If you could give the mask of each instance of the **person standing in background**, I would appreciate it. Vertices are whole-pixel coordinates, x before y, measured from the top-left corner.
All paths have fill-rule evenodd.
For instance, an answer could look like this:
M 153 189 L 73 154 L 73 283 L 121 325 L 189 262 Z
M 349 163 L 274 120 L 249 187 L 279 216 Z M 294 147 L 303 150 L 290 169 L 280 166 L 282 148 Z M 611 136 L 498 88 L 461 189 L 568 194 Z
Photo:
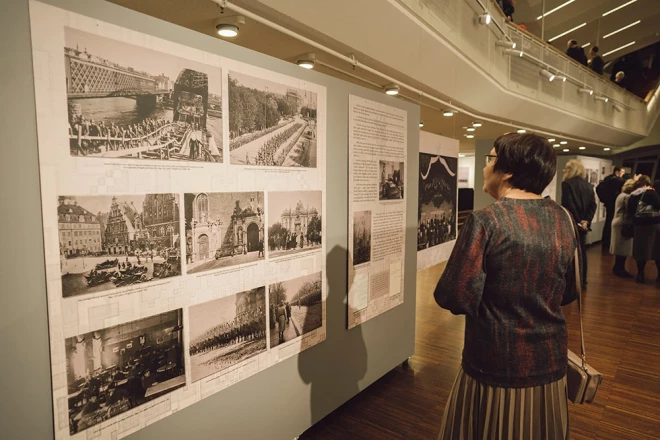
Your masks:
M 573 59 L 579 63 L 587 66 L 587 58 L 583 48 L 579 46 L 576 40 L 570 40 L 567 45 L 566 55 Z
M 636 261 L 638 270 L 636 278 L 637 283 L 641 284 L 645 283 L 645 267 L 648 260 L 654 261 L 658 270 L 658 276 L 656 280 L 656 286 L 660 288 L 660 216 L 639 216 L 635 215 L 640 203 L 643 203 L 651 206 L 653 211 L 660 212 L 660 196 L 651 185 L 650 177 L 642 175 L 635 183 L 626 208 L 629 215 L 633 216 L 633 256 Z
M 599 46 L 595 46 L 590 49 L 590 54 L 591 58 L 589 61 L 589 66 L 596 74 L 602 75 L 604 68 L 604 62 L 603 58 L 599 54 Z
M 615 167 L 613 173 L 600 182 L 596 188 L 596 192 L 601 203 L 605 204 L 606 212 L 606 217 L 602 235 L 602 245 L 603 251 L 608 252 L 610 251 L 611 234 L 611 227 L 615 211 L 615 203 L 624 183 L 624 179 L 622 177 L 625 172 L 625 170 L 619 167 Z
M 586 171 L 583 164 L 580 160 L 574 159 L 568 162 L 563 171 L 563 175 L 561 205 L 565 207 L 573 217 L 578 230 L 583 263 L 581 277 L 581 283 L 584 288 L 587 284 L 587 271 L 586 238 L 587 234 L 591 229 L 591 222 L 595 214 L 597 207 L 595 196 L 592 185 L 587 182 L 586 177 Z
M 635 179 L 628 179 L 624 184 L 620 193 L 617 197 L 615 203 L 614 217 L 611 226 L 611 243 L 609 251 L 615 256 L 615 263 L 613 269 L 614 276 L 631 279 L 632 275 L 626 271 L 625 264 L 627 258 L 632 256 L 633 248 L 633 240 L 631 235 L 624 236 L 624 224 L 628 227 L 632 227 L 632 221 L 627 221 L 626 210 L 626 206 L 629 196 L 633 189 L 635 183 Z

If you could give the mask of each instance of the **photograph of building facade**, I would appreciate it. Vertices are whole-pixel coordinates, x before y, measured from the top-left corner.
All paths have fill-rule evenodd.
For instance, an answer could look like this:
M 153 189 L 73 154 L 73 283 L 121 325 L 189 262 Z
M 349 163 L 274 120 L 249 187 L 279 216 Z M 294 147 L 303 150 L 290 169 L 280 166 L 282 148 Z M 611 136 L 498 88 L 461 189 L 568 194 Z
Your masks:
M 269 257 L 275 257 L 280 255 L 301 252 L 320 248 L 322 244 L 322 217 L 320 212 L 322 204 L 322 191 L 298 191 L 294 192 L 269 192 L 269 222 L 268 239 Z
M 60 224 L 60 255 L 62 279 L 62 292 L 64 297 L 96 292 L 148 281 L 154 278 L 165 278 L 181 274 L 179 203 L 177 194 L 149 194 L 124 196 L 59 196 L 58 217 Z M 79 225 L 70 221 L 76 215 Z
M 184 197 L 186 224 L 186 253 L 187 273 L 194 273 L 251 262 L 264 258 L 264 192 L 238 192 L 236 193 L 186 193 Z

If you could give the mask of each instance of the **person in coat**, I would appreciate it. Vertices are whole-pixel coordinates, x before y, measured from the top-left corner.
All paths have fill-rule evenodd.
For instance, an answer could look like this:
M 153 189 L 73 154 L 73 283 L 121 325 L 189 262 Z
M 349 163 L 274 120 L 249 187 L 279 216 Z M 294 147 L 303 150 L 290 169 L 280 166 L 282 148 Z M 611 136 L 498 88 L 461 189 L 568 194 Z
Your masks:
M 611 227 L 614 216 L 615 206 L 615 202 L 621 191 L 624 181 L 622 177 L 626 170 L 615 166 L 613 173 L 600 182 L 596 188 L 596 192 L 601 203 L 605 204 L 606 212 L 606 217 L 602 235 L 602 247 L 604 251 L 609 251 L 610 247 L 611 231 Z
M 616 198 L 615 203 L 614 217 L 612 221 L 611 228 L 610 253 L 615 256 L 615 263 L 613 269 L 614 276 L 631 279 L 632 275 L 626 271 L 625 264 L 627 258 L 632 256 L 633 246 L 633 241 L 632 237 L 624 237 L 623 232 L 623 227 L 629 217 L 626 214 L 626 206 L 629 196 L 633 189 L 635 183 L 635 179 L 629 179 L 623 184 L 622 191 Z
M 634 216 L 640 202 L 650 205 L 654 211 L 660 213 L 660 196 L 651 186 L 651 182 L 649 176 L 641 176 L 635 183 L 626 208 L 629 214 L 633 216 L 633 256 L 636 261 L 638 270 L 636 280 L 639 283 L 645 283 L 645 268 L 647 261 L 654 261 L 658 270 L 658 276 L 656 280 L 656 286 L 660 288 L 660 215 L 653 217 L 640 217 Z
M 547 140 L 536 135 L 511 133 L 498 138 L 486 160 L 484 171 L 484 190 L 496 200 L 494 204 L 470 214 L 465 221 L 445 270 L 434 291 L 434 298 L 438 305 L 456 315 L 465 315 L 465 331 L 461 366 L 446 406 L 438 440 L 506 439 L 529 440 L 566 440 L 569 434 L 566 373 L 567 369 L 567 328 L 561 306 L 572 302 L 576 296 L 575 254 L 578 243 L 570 215 L 554 201 L 540 195 L 556 174 L 556 153 Z

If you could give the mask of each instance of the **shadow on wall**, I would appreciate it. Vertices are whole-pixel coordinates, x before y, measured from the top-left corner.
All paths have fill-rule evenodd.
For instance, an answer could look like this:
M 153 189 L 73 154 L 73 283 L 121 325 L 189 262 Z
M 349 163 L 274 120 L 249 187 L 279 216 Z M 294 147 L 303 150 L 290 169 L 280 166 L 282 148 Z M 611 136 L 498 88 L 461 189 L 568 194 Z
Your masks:
M 302 352 L 298 357 L 299 373 L 304 382 L 311 385 L 310 407 L 311 411 L 311 425 L 315 424 L 337 407 L 360 392 L 359 381 L 365 377 L 367 370 L 367 350 L 360 325 L 348 331 L 347 296 L 347 273 L 348 253 L 346 249 L 336 245 L 328 254 L 326 269 L 329 291 L 326 303 L 326 341 Z M 344 316 L 345 320 L 330 318 Z

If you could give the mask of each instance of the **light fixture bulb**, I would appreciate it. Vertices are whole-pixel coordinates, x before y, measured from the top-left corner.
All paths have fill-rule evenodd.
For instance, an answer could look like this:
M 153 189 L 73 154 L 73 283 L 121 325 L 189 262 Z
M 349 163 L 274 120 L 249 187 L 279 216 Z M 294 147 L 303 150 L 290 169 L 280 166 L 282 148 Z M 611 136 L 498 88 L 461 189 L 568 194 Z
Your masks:
M 471 139 L 475 137 L 473 134 L 469 134 L 465 136 L 469 139 Z
M 522 50 L 506 49 L 504 52 L 505 54 L 515 56 L 523 57 L 523 52 Z
M 476 129 L 473 127 L 468 127 L 466 130 L 469 132 L 474 132 Z
M 228 38 L 232 38 L 237 36 L 239 32 L 239 27 L 233 24 L 217 24 L 216 27 L 217 32 L 220 36 Z
M 562 145 L 566 145 L 569 143 L 566 141 L 561 141 L 560 144 Z
M 595 100 L 600 101 L 607 103 L 609 100 L 610 99 L 604 96 L 597 95 L 593 97 Z
M 551 82 L 556 78 L 556 75 L 552 73 L 546 69 L 542 69 L 540 72 L 540 74 Z
M 519 129 L 518 128 L 517 133 L 522 134 L 526 133 L 526 130 L 524 129 Z
M 581 94 L 587 94 L 591 96 L 594 93 L 592 89 L 584 88 L 579 88 L 578 91 Z
M 584 150 L 587 148 L 583 146 L 581 146 L 580 145 L 579 150 Z
M 422 120 L 421 122 L 420 120 L 419 125 L 420 128 L 424 126 L 424 122 Z
M 548 142 L 549 142 L 551 143 L 556 141 L 556 139 L 554 138 L 549 138 L 548 140 L 547 138 Z
M 390 84 L 390 85 L 385 86 L 385 93 L 388 95 L 393 96 L 398 95 L 400 89 L 399 86 L 394 84 Z
M 515 49 L 517 45 L 515 42 L 504 40 L 499 40 L 494 44 L 498 47 L 504 47 L 508 49 Z
M 567 152 L 571 151 L 567 148 L 563 149 L 563 152 Z
M 476 121 L 474 122 L 473 122 L 472 126 L 475 127 L 482 127 L 482 122 Z
M 608 151 L 612 150 L 608 147 L 603 148 L 604 151 Z
M 443 112 L 443 116 L 448 117 L 450 117 L 454 115 L 453 111 L 449 110 L 444 110 Z
M 558 144 L 554 144 L 553 147 L 556 147 L 554 148 L 559 147 L 560 147 L 560 144 L 556 143 Z
M 486 14 L 479 15 L 478 19 L 479 23 L 483 25 L 487 25 L 491 23 L 492 19 L 492 18 L 490 14 L 486 13 Z

